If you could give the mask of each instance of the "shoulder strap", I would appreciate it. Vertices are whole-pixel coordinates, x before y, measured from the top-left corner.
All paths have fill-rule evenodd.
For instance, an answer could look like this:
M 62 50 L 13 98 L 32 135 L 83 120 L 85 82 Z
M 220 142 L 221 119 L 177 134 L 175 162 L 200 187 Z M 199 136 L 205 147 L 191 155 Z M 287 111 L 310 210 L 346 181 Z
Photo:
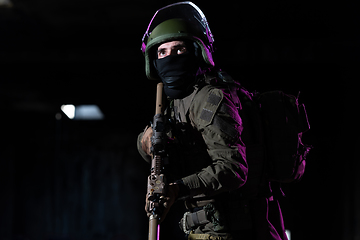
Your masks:
M 220 71 L 217 72 L 218 77 L 222 80 L 222 82 L 226 83 L 227 85 L 233 101 L 238 110 L 241 110 L 241 105 L 240 100 L 237 94 L 238 89 L 240 88 L 240 84 L 234 81 L 232 77 L 228 74 L 225 72 L 220 70 Z

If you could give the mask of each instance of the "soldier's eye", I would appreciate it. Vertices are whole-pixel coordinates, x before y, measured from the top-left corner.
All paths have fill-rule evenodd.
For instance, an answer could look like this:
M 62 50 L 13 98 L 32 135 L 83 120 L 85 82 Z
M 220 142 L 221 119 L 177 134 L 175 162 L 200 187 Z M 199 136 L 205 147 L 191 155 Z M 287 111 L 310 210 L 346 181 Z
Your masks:
M 159 50 L 158 53 L 158 58 L 162 58 L 166 56 L 167 56 L 167 54 L 166 50 L 162 49 L 164 50 Z
M 177 54 L 182 54 L 186 52 L 187 50 L 185 46 L 182 47 L 177 50 Z

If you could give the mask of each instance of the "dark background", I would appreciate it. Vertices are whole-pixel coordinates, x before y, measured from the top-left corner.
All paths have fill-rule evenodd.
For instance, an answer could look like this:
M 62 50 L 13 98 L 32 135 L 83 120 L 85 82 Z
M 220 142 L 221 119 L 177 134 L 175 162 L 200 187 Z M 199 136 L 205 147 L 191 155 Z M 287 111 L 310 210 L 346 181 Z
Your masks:
M 149 168 L 136 151 L 136 137 L 150 121 L 154 113 L 156 83 L 146 79 L 143 58 L 140 48 L 142 35 L 156 10 L 173 1 L 55 0 L 13 0 L 11 5 L 0 6 L 0 111 L 1 121 L 0 174 L 0 239 L 33 240 L 138 240 L 147 238 L 147 218 L 144 212 L 144 199 Z M 306 104 L 311 129 L 304 137 L 304 141 L 315 147 L 308 159 L 307 170 L 302 182 L 286 186 L 287 196 L 282 202 L 286 228 L 291 230 L 292 240 L 311 239 L 360 239 L 360 211 L 359 138 L 358 111 L 359 31 L 359 18 L 355 2 L 315 1 L 222 1 L 216 2 L 193 0 L 206 14 L 214 35 L 217 51 L 215 55 L 216 64 L 242 83 L 250 91 L 261 91 L 279 89 L 295 95 L 301 90 L 301 101 Z M 103 121 L 73 121 L 61 113 L 60 105 L 69 104 L 98 104 L 106 117 Z M 162 227 L 162 239 L 181 239 L 177 224 L 179 213 L 173 210 Z M 58 112 L 63 115 L 61 119 L 54 118 Z

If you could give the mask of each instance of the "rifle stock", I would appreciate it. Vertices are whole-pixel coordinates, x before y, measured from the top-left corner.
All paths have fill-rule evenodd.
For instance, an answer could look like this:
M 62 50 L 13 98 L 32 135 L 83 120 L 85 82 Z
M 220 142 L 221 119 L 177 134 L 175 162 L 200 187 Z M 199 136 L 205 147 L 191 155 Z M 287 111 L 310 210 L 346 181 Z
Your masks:
M 160 240 L 160 223 L 159 208 L 161 208 L 161 202 L 165 195 L 166 178 L 162 172 L 163 166 L 163 157 L 166 155 L 165 150 L 165 123 L 163 113 L 163 83 L 159 83 L 157 86 L 156 104 L 155 115 L 153 121 L 153 135 L 151 139 L 152 146 L 151 147 L 152 157 L 151 168 L 151 172 L 148 178 L 147 197 L 150 204 L 148 209 L 151 214 L 149 217 L 149 231 L 148 240 Z

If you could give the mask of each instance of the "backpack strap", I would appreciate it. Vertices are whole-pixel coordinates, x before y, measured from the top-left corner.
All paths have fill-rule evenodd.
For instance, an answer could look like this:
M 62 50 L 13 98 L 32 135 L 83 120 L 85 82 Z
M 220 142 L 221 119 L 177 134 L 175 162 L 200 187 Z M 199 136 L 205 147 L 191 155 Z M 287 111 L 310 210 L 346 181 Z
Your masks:
M 218 77 L 227 85 L 233 101 L 235 105 L 238 110 L 241 110 L 241 104 L 239 98 L 237 94 L 238 89 L 240 88 L 240 84 L 234 81 L 232 77 L 228 74 L 225 72 L 220 70 L 220 71 L 217 72 Z

